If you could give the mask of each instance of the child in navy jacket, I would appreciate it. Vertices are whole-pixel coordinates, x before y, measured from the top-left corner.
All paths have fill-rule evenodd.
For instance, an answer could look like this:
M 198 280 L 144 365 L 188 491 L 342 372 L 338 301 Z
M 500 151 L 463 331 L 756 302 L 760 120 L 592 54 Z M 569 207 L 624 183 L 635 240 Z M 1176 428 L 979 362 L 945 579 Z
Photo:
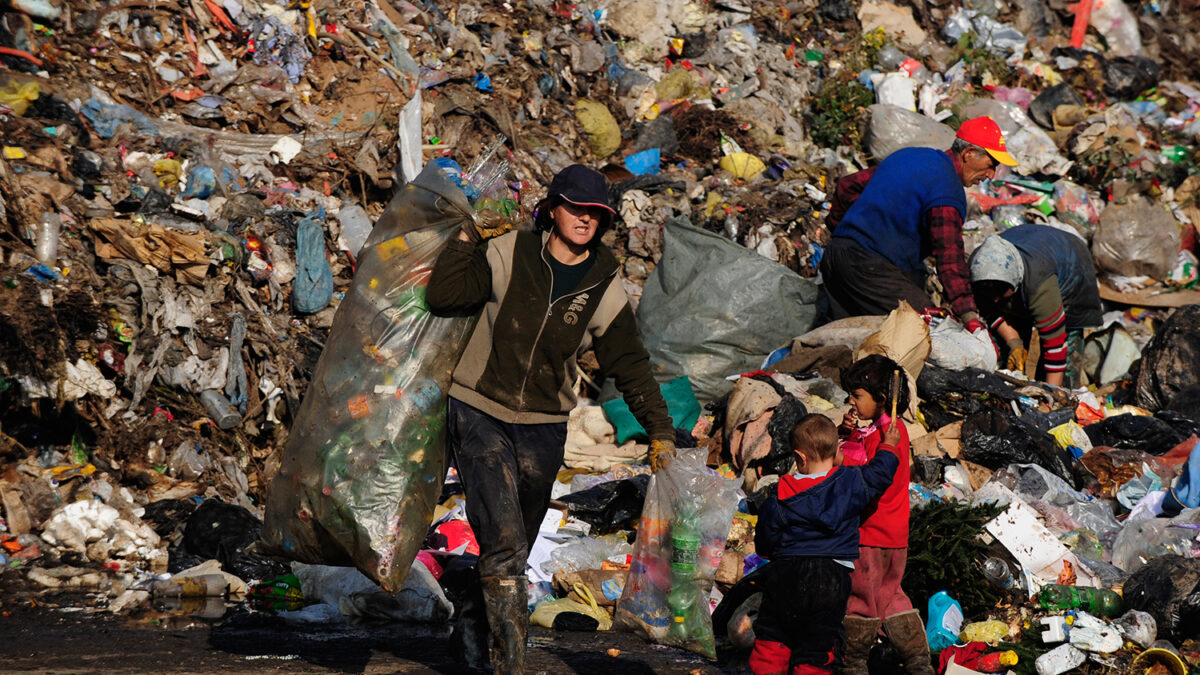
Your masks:
M 859 529 L 862 511 L 890 485 L 899 462 L 894 450 L 900 435 L 894 424 L 888 428 L 872 461 L 864 466 L 839 466 L 837 429 L 831 420 L 813 413 L 799 420 L 791 431 L 790 441 L 796 456 L 797 474 L 782 477 L 773 496 L 761 508 L 755 536 L 756 553 L 770 561 L 762 570 L 763 601 L 754 626 L 756 639 L 749 666 L 756 675 L 783 673 L 803 674 L 828 673 L 839 663 L 844 639 L 842 622 L 850 592 L 850 573 L 859 554 Z

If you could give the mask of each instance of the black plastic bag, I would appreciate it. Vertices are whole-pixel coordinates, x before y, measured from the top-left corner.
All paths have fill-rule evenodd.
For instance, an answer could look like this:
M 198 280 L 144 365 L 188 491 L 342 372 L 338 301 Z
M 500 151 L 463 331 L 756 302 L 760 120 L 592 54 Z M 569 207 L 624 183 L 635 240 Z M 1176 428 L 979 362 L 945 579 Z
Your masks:
M 584 490 L 563 496 L 559 499 L 566 504 L 571 515 L 591 525 L 597 534 L 605 534 L 624 529 L 631 529 L 640 516 L 650 478 L 650 475 L 640 475 L 629 479 L 606 482 Z
M 927 364 L 921 372 L 917 380 L 917 388 L 922 400 L 919 408 L 931 428 L 939 428 L 990 409 L 1008 409 L 1010 401 L 1018 400 L 1019 396 L 1004 380 L 993 374 L 979 369 L 970 368 L 959 371 L 950 370 Z
M 1177 411 L 1173 408 L 1159 411 L 1154 415 L 1156 418 L 1165 422 L 1184 440 L 1193 435 L 1200 437 L 1200 416 L 1190 416 Z
M 1185 440 L 1190 434 L 1185 435 L 1164 420 L 1142 415 L 1125 414 L 1107 418 L 1085 427 L 1085 431 L 1094 446 L 1139 450 L 1155 456 L 1161 456 Z
M 1177 310 L 1158 330 L 1143 351 L 1136 386 L 1138 404 L 1152 411 L 1156 411 L 1164 407 L 1180 392 L 1200 382 L 1200 305 L 1187 305 Z
M 1066 407 L 1044 413 L 1037 409 L 1027 408 L 1023 408 L 1021 418 L 1028 423 L 1040 431 L 1047 432 L 1053 428 L 1074 420 L 1074 411 L 1071 407 Z
M 282 562 L 246 552 L 246 548 L 259 539 L 263 523 L 244 507 L 226 503 L 216 499 L 209 499 L 202 503 L 189 517 L 184 531 L 183 548 L 187 553 L 205 558 L 218 560 L 224 570 L 244 580 L 267 579 L 289 573 L 289 567 Z
M 189 499 L 180 499 L 176 500 L 160 500 L 147 504 L 144 508 L 143 520 L 151 524 L 157 534 L 161 537 L 168 537 L 179 527 L 184 523 L 197 508 L 196 503 Z
M 1039 125 L 1050 130 L 1054 130 L 1053 115 L 1056 108 L 1062 105 L 1072 105 L 1085 106 L 1085 102 L 1079 94 L 1066 82 L 1058 85 L 1044 89 L 1038 96 L 1034 98 L 1029 107 L 1029 116 Z
M 1010 464 L 1036 464 L 1062 478 L 1078 490 L 1083 483 L 1068 461 L 1066 453 L 1058 447 L 1053 437 L 1038 430 L 1009 412 L 1001 410 L 990 410 L 971 416 L 964 421 L 962 429 L 963 452 L 962 457 L 967 460 L 994 470 L 1000 469 Z
M 1120 57 L 1109 60 L 1104 64 L 1104 73 L 1105 79 L 1104 92 L 1113 99 L 1122 100 L 1132 100 L 1144 91 L 1157 85 L 1161 71 L 1161 66 L 1153 60 L 1138 56 Z
M 766 457 L 750 462 L 754 466 L 762 466 L 767 473 L 778 475 L 789 473 L 793 465 L 793 450 L 791 446 L 790 433 L 795 424 L 809 412 L 804 404 L 791 394 L 785 393 L 780 402 L 774 409 L 771 419 L 768 423 L 767 429 L 772 438 L 772 448 Z
M 846 0 L 821 0 L 819 5 L 818 12 L 823 18 L 829 19 L 835 21 L 845 21 L 854 17 L 854 10 Z
M 1195 385 L 1182 390 L 1174 394 L 1166 406 L 1167 409 L 1192 420 L 1200 420 L 1200 385 Z
M 1187 558 L 1172 554 L 1153 558 L 1126 580 L 1122 590 L 1123 601 L 1126 609 L 1134 609 L 1147 612 L 1153 616 L 1157 625 L 1159 638 L 1180 639 L 1195 637 L 1200 633 L 1200 560 Z

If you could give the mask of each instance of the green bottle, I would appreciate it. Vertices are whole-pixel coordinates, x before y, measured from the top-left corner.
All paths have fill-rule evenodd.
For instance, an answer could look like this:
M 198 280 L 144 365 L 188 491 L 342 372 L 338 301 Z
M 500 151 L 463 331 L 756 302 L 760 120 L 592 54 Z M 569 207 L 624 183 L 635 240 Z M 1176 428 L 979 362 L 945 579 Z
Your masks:
M 670 567 L 671 587 L 667 600 L 672 616 L 669 634 L 678 642 L 687 642 L 696 632 L 700 618 L 697 613 L 702 609 L 699 604 L 700 590 L 697 583 L 699 566 L 699 554 L 701 536 L 696 513 L 682 509 L 671 522 L 671 540 L 672 546 Z
M 1109 618 L 1119 616 L 1122 612 L 1122 598 L 1113 590 L 1051 584 L 1043 587 L 1038 593 L 1038 600 L 1041 607 L 1047 610 L 1064 610 L 1077 608 L 1097 616 Z

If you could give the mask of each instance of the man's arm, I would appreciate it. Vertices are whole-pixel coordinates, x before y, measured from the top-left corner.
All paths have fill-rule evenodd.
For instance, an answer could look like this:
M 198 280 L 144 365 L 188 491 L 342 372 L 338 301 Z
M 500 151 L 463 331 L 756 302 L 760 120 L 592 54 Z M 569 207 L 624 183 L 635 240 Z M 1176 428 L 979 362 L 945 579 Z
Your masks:
M 831 234 L 841 221 L 847 211 L 862 193 L 877 167 L 872 167 L 840 178 L 837 182 L 833 197 L 831 201 L 831 209 L 826 218 L 826 227 Z
M 957 209 L 947 206 L 930 208 L 926 213 L 936 270 L 952 310 L 969 329 L 974 331 L 976 327 L 969 324 L 973 322 L 983 327 L 973 294 L 962 238 L 962 218 Z

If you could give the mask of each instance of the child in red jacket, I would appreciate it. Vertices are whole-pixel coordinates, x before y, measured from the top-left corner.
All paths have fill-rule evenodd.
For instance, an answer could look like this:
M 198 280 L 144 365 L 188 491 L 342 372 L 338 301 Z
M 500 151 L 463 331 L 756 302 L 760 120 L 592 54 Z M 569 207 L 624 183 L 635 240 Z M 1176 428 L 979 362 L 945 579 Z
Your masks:
M 902 433 L 895 451 L 900 461 L 891 484 L 873 507 L 867 509 L 860 531 L 860 556 L 851 577 L 851 593 L 845 618 L 846 648 L 842 673 L 849 675 L 868 675 L 867 660 L 881 623 L 905 665 L 906 671 L 911 674 L 934 675 L 922 620 L 901 587 L 907 556 L 909 521 L 910 448 L 908 432 L 902 420 L 896 420 L 896 426 Z M 881 355 L 870 355 L 852 364 L 842 375 L 843 388 L 850 393 L 852 411 L 844 419 L 841 430 L 848 447 L 860 446 L 866 463 L 874 457 L 885 429 L 892 423 L 888 410 L 906 411 L 910 402 L 907 374 L 897 363 Z M 893 379 L 898 372 L 899 377 L 895 407 L 891 400 Z M 848 452 L 846 464 L 856 463 L 855 452 Z M 858 420 L 871 422 L 869 426 L 859 429 Z

